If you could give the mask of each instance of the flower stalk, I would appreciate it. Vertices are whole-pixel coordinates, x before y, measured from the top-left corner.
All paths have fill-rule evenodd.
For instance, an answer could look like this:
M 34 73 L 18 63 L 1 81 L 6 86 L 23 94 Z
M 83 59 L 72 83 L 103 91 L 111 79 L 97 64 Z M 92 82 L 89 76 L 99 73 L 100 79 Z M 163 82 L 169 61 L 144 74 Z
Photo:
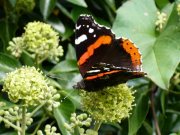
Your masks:
M 24 104 L 22 107 L 22 118 L 21 129 L 22 135 L 25 135 L 26 131 L 26 106 Z
M 96 121 L 94 128 L 94 130 L 98 132 L 99 128 L 101 127 L 102 121 Z

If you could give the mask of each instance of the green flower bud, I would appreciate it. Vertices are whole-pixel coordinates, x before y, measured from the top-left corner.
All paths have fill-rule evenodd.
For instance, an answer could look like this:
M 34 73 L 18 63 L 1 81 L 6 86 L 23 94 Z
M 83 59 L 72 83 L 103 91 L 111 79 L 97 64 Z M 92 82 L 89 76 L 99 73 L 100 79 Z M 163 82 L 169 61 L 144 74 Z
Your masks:
M 69 132 L 71 130 L 71 126 L 69 124 L 65 123 L 64 126 Z
M 44 130 L 46 134 L 47 135 L 60 135 L 60 133 L 56 133 L 57 128 L 53 126 L 51 128 L 51 124 L 50 126 L 49 124 L 45 126 L 45 130 Z
M 37 135 L 43 135 L 43 132 L 40 130 L 38 130 Z
M 56 127 L 52 127 L 51 131 L 52 130 L 54 132 L 58 129 Z
M 25 105 L 30 106 L 28 105 L 32 105 L 34 106 L 38 104 L 43 100 L 45 100 L 45 95 L 48 91 L 49 88 L 45 79 L 45 78 L 39 70 L 37 70 L 33 67 L 23 67 L 21 68 L 16 70 L 12 72 L 8 73 L 4 81 L 3 90 L 1 90 L 8 93 L 8 96 L 11 101 L 16 103 L 17 102 L 20 100 L 22 100 L 23 101 Z
M 129 117 L 130 113 L 129 113 L 132 108 L 132 103 L 134 102 L 134 98 L 133 93 L 130 88 L 128 88 L 126 84 L 118 84 L 120 85 L 109 87 L 107 87 L 100 91 L 94 92 L 88 92 L 81 90 L 80 93 L 82 99 L 83 109 L 83 110 L 88 112 L 94 119 L 98 121 L 109 122 L 119 122 L 123 119 Z
M 86 135 L 98 135 L 98 132 L 91 129 L 87 129 L 86 131 Z
M 90 121 L 86 121 L 82 124 L 88 127 L 91 125 L 91 121 L 89 122 Z
M 76 118 L 75 117 L 71 117 L 70 120 L 72 122 L 76 122 Z
M 6 103 L 5 102 L 1 102 L 0 100 L 0 108 L 3 107 L 7 106 L 6 105 Z
M 84 135 L 85 130 L 83 128 L 79 128 L 79 131 L 80 135 Z
M 0 110 L 0 116 L 4 115 L 5 111 L 4 113 L 4 110 Z

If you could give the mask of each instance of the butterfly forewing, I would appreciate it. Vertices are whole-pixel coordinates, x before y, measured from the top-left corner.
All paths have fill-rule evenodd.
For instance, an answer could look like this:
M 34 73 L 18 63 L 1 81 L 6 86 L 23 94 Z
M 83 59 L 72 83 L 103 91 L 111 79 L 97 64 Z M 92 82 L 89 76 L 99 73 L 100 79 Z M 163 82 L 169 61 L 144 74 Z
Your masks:
M 110 29 L 104 26 L 98 25 L 90 15 L 81 15 L 77 21 L 76 25 L 75 36 L 75 45 L 78 65 L 83 78 L 84 78 L 78 86 L 81 88 L 90 89 L 94 89 L 108 85 L 113 85 L 117 83 L 124 82 L 132 78 L 140 77 L 144 75 L 141 68 L 142 63 L 141 62 L 141 55 L 137 47 L 129 39 L 121 38 L 115 38 L 115 36 Z

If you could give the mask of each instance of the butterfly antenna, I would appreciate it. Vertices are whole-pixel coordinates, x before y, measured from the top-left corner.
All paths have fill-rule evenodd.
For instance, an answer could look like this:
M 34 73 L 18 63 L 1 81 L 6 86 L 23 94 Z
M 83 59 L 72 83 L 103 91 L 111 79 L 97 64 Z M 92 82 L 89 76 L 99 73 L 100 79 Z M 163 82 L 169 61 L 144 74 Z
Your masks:
M 60 104 L 61 103 L 65 100 L 67 99 L 65 98 L 68 98 L 75 90 L 73 88 L 73 90 L 60 100 Z
M 58 77 L 53 74 L 46 74 L 47 77 L 54 79 L 60 80 L 64 80 L 66 79 L 62 79 L 61 77 Z

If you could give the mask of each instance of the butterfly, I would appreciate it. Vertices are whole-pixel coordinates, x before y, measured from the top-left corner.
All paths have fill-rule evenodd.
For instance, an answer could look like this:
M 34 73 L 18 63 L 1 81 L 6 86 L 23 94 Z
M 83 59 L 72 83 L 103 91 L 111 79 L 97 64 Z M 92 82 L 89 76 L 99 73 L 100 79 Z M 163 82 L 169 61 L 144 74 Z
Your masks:
M 95 22 L 95 21 L 91 15 L 80 15 L 77 21 L 75 31 L 75 46 L 78 66 L 83 79 L 74 86 L 74 88 L 79 89 L 84 89 L 87 91 L 97 91 L 107 86 L 112 86 L 120 83 L 124 83 L 130 79 L 142 77 L 146 74 L 142 70 L 142 65 L 141 54 L 138 49 L 133 42 L 128 39 L 120 37 L 121 38 L 116 38 L 114 33 L 110 29 Z

